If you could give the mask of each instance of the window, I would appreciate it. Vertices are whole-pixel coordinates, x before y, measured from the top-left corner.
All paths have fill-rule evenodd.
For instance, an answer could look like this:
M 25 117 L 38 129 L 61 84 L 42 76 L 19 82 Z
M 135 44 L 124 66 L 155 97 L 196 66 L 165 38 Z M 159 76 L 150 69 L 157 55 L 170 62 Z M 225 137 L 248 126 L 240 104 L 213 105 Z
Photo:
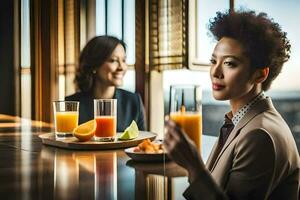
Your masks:
M 30 6 L 30 0 L 22 0 L 21 3 L 21 116 L 24 118 L 31 118 L 31 72 L 30 65 L 31 67 L 30 58 L 31 58 L 30 51 L 30 9 L 29 4 Z
M 214 17 L 216 14 L 216 12 L 221 11 L 228 10 L 230 5 L 228 0 L 209 0 L 211 1 L 205 0 L 198 0 L 196 4 L 197 11 L 196 14 L 196 45 L 195 58 L 194 63 L 197 64 L 208 64 L 211 57 L 211 54 L 215 45 L 215 40 L 211 37 L 209 37 L 208 32 L 207 25 L 210 19 Z
M 135 63 L 135 0 L 96 0 L 96 35 L 111 35 L 123 40 L 126 44 L 127 63 L 129 68 L 124 78 L 124 83 L 122 88 L 133 92 L 135 91 L 135 71 L 133 67 Z

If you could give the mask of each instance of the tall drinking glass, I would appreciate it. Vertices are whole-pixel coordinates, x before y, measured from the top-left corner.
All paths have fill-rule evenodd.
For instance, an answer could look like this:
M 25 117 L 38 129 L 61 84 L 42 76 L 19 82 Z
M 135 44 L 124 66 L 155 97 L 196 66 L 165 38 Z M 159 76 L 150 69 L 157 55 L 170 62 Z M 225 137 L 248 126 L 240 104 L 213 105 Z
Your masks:
M 55 130 L 56 138 L 62 138 L 70 136 L 74 135 L 73 134 L 73 130 L 78 126 L 79 106 L 79 102 L 75 101 L 54 101 L 53 103 L 54 117 Z
M 190 139 L 193 140 L 196 145 L 199 152 L 201 152 L 202 125 L 202 106 L 201 102 L 202 96 L 202 91 L 200 85 L 172 85 L 170 88 L 170 119 L 174 121 L 181 126 Z
M 99 141 L 114 141 L 116 135 L 117 117 L 117 99 L 95 99 L 94 102 L 94 117 L 96 121 L 97 126 L 96 131 L 94 136 L 94 140 Z

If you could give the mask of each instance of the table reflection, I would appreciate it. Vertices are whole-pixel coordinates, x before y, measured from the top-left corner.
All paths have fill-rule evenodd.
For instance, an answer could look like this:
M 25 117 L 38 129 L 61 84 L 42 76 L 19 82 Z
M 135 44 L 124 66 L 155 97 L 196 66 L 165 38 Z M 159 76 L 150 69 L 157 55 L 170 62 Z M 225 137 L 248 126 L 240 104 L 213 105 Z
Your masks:
M 96 173 L 96 156 L 94 153 L 90 152 L 74 152 L 76 153 L 72 153 L 72 157 L 76 162 L 77 167 L 78 165 L 78 171 L 77 171 L 79 179 L 79 185 L 78 189 L 79 193 L 79 199 L 94 199 L 96 196 L 95 177 Z
M 0 149 L 2 153 L 0 155 L 0 196 L 6 199 L 116 199 L 120 200 L 125 199 L 182 199 L 182 193 L 188 185 L 186 171 L 179 167 L 174 162 L 158 163 L 135 163 L 125 154 L 124 149 L 80 151 L 78 150 L 69 150 L 43 145 L 38 135 L 48 133 L 52 130 L 50 125 L 32 121 L 24 120 L 14 117 L 11 119 L 0 114 Z M 203 155 L 204 161 L 207 156 L 216 138 L 207 136 L 203 136 Z
M 55 152 L 54 167 L 54 198 L 57 199 L 77 198 L 78 197 L 78 193 L 77 189 L 79 185 L 79 180 L 78 165 L 74 159 L 70 156 L 69 157 L 68 152 L 58 150 Z
M 170 161 L 165 163 L 156 163 L 138 162 L 130 160 L 125 164 L 135 169 L 135 199 L 143 199 L 147 200 L 158 199 L 158 200 L 163 199 L 175 199 L 182 198 L 182 195 L 175 192 L 174 188 L 175 184 L 175 179 L 179 178 L 183 178 L 187 176 L 187 171 L 173 162 Z
M 33 153 L 25 152 L 21 154 L 21 160 L 27 158 L 29 164 L 22 163 L 21 172 L 22 170 L 22 190 L 18 193 L 10 193 L 13 197 L 27 196 L 30 200 L 31 198 L 54 199 L 141 199 L 145 200 L 160 199 L 182 199 L 182 193 L 188 187 L 187 172 L 176 164 L 170 161 L 165 163 L 161 162 L 155 163 L 150 163 L 136 162 L 128 158 L 123 149 L 118 150 L 98 151 L 80 151 L 66 150 L 42 145 L 40 153 Z M 17 185 L 15 191 L 19 192 Z M 26 157 L 22 154 L 29 154 Z M 36 189 L 39 193 L 35 193 Z M 17 183 L 17 178 L 14 183 Z
M 72 152 L 60 149 L 55 149 L 54 166 L 54 199 L 82 199 L 80 198 L 88 199 L 117 199 L 117 152 L 106 151 L 97 153 L 93 152 Z M 43 151 L 47 151 L 46 147 Z
M 145 200 L 160 199 L 173 199 L 182 198 L 182 193 L 175 192 L 176 184 L 180 179 L 184 179 L 183 183 L 179 184 L 184 186 L 183 190 L 187 184 L 186 178 L 187 172 L 176 164 L 170 161 L 165 163 L 161 162 L 153 163 L 149 163 L 137 162 L 130 160 L 122 150 L 112 151 L 71 151 L 43 146 L 42 151 L 43 164 L 48 167 L 41 167 L 47 171 L 42 171 L 43 175 L 51 171 L 49 164 L 53 166 L 53 185 L 53 198 L 56 199 L 141 199 Z M 52 188 L 49 188 L 49 193 Z
M 99 155 L 96 157 L 95 166 L 96 170 L 95 177 L 95 197 L 98 199 L 117 199 L 117 159 L 116 152 L 106 152 Z

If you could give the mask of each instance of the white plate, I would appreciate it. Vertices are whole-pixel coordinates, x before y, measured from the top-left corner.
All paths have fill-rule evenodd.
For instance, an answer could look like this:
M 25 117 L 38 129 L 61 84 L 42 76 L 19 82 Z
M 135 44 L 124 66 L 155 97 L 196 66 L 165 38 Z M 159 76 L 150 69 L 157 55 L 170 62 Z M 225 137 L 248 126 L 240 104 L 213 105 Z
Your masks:
M 132 159 L 136 161 L 149 162 L 161 162 L 168 161 L 169 159 L 166 153 L 151 153 L 139 152 L 135 152 L 133 151 L 135 147 L 131 147 L 124 150 L 127 155 Z

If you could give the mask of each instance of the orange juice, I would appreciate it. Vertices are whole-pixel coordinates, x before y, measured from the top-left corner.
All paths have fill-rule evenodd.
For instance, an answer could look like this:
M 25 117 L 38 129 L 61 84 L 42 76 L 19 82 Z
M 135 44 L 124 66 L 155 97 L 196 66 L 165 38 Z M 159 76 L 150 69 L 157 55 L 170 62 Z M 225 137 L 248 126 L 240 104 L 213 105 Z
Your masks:
M 199 151 L 200 151 L 201 147 L 201 143 L 202 127 L 202 116 L 200 113 L 184 112 L 178 112 L 174 113 L 171 113 L 170 116 L 171 120 L 175 121 L 176 123 L 180 125 L 189 137 L 191 139 L 194 141 Z
M 99 116 L 95 118 L 97 126 L 95 134 L 96 137 L 114 137 L 116 134 L 116 117 L 114 116 Z
M 56 132 L 71 133 L 73 132 L 74 128 L 76 128 L 78 124 L 78 112 L 70 111 L 67 111 L 63 112 L 56 112 L 55 119 L 56 117 Z

